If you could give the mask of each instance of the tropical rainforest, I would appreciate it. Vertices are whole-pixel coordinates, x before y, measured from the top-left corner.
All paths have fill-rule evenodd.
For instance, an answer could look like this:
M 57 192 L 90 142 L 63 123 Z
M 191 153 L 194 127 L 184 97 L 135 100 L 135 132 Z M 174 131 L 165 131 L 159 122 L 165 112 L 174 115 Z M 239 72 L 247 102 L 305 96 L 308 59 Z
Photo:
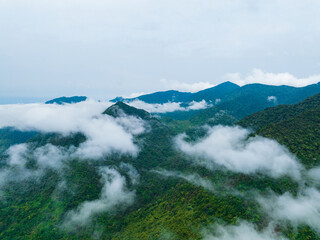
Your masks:
M 96 102 L 85 97 L 61 98 L 38 104 L 0 107 L 0 239 L 8 240 L 19 239 L 218 239 L 282 239 L 315 240 L 320 238 L 320 83 L 301 88 L 252 84 L 241 87 L 229 82 L 195 93 L 184 93 L 176 91 L 159 92 L 132 99 L 117 98 L 109 102 Z M 159 110 L 159 108 L 174 106 L 174 110 Z

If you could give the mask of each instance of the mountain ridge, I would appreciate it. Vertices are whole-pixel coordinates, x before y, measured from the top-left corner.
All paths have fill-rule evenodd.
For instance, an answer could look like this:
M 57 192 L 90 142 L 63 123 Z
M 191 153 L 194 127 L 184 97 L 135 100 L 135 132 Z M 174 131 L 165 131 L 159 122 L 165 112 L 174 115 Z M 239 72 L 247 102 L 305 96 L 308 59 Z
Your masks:
M 262 92 L 263 96 L 265 97 L 277 95 L 278 100 L 284 104 L 289 103 L 296 101 L 295 99 L 291 99 L 293 96 L 302 95 L 298 98 L 302 100 L 305 98 L 320 92 L 320 83 L 311 84 L 303 87 L 296 87 L 285 85 L 270 85 L 258 83 L 248 84 L 241 86 L 241 87 L 229 81 L 227 81 L 213 87 L 202 90 L 194 93 L 188 92 L 182 92 L 174 90 L 161 91 L 143 95 L 133 98 L 128 98 L 118 97 L 109 101 L 114 102 L 119 101 L 130 102 L 136 100 L 140 100 L 152 104 L 161 104 L 169 102 L 186 102 L 206 100 L 207 101 L 215 102 L 216 99 L 223 98 L 222 101 L 227 101 L 235 98 L 240 95 L 247 93 L 253 93 Z M 310 92 L 306 96 L 306 92 Z
M 61 97 L 55 98 L 51 100 L 45 102 L 45 104 L 56 104 L 60 105 L 65 104 L 70 104 L 82 102 L 87 100 L 87 97 L 85 96 L 78 96 L 66 97 L 65 96 Z

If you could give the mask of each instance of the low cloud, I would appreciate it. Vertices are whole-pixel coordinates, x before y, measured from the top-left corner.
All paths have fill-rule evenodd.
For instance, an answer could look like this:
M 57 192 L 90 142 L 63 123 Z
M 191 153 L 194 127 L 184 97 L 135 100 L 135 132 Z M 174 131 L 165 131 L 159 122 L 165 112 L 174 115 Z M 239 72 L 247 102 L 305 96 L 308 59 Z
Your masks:
M 268 102 L 271 102 L 276 103 L 277 101 L 277 97 L 275 96 L 268 96 L 267 98 Z
M 260 204 L 268 215 L 275 221 L 289 221 L 292 225 L 297 226 L 301 224 L 305 224 L 311 227 L 319 233 L 320 233 L 320 193 L 317 189 L 313 188 L 307 188 L 300 193 L 295 197 L 288 193 L 278 196 L 274 195 L 267 197 L 258 197 L 257 199 Z
M 138 172 L 131 164 L 122 162 L 120 164 L 120 169 L 124 170 L 128 175 L 130 178 L 131 183 L 134 185 L 138 184 L 140 181 L 140 176 Z
M 186 83 L 178 81 L 172 81 L 165 79 L 160 79 L 161 83 L 165 86 L 166 89 L 175 90 L 186 92 L 196 92 L 209 88 L 214 87 L 214 84 L 212 84 L 208 82 L 202 82 L 190 83 Z
M 318 184 L 319 186 L 320 182 L 320 167 L 316 167 L 311 169 L 310 169 L 307 174 L 310 179 L 311 177 L 311 179 L 313 182 Z
M 272 226 L 270 226 L 262 231 L 258 231 L 254 226 L 253 224 L 242 221 L 239 225 L 233 226 L 227 226 L 217 225 L 213 226 L 214 230 L 213 234 L 212 232 L 207 230 L 203 231 L 203 239 L 206 240 L 261 240 L 271 240 L 269 239 L 278 240 L 283 240 L 287 239 L 281 236 L 280 236 L 274 232 Z
M 196 186 L 202 187 L 203 188 L 212 192 L 215 192 L 215 188 L 211 181 L 204 178 L 197 174 L 186 174 L 174 171 L 160 170 L 156 170 L 152 171 L 163 176 L 168 177 L 180 178 L 185 180 Z
M 81 144 L 78 150 L 78 155 L 84 158 L 98 158 L 104 155 L 113 152 L 136 155 L 138 151 L 137 147 L 133 142 L 134 135 L 144 132 L 145 123 L 143 120 L 130 116 L 122 116 L 118 118 L 114 118 L 108 115 L 100 114 L 112 103 L 106 102 L 98 102 L 90 100 L 81 103 L 73 104 L 59 105 L 53 104 L 49 105 L 45 104 L 27 104 L 5 105 L 0 105 L 0 128 L 9 126 L 23 131 L 32 130 L 48 133 L 53 132 L 59 133 L 66 136 L 73 133 L 81 132 L 87 137 L 87 141 Z
M 26 161 L 27 155 L 29 151 L 28 146 L 27 144 L 18 144 L 9 148 L 6 152 L 8 155 L 9 156 L 7 162 L 9 166 L 13 166 L 24 167 Z
M 122 208 L 133 204 L 135 196 L 135 191 L 129 191 L 126 186 L 126 180 L 124 176 L 121 176 L 119 172 L 113 169 L 107 167 L 103 167 L 100 172 L 102 176 L 102 180 L 104 184 L 100 194 L 100 198 L 96 200 L 84 202 L 75 209 L 67 213 L 64 222 L 63 226 L 68 229 L 76 227 L 82 227 L 90 223 L 94 217 L 100 214 L 117 210 L 121 206 Z
M 225 75 L 225 79 L 229 81 L 233 82 L 241 86 L 248 84 L 258 83 L 270 85 L 275 85 L 277 86 L 281 85 L 285 85 L 297 87 L 301 87 L 320 82 L 320 75 L 315 75 L 304 78 L 298 78 L 289 73 L 266 73 L 259 69 L 253 69 L 250 73 L 244 76 L 238 73 L 233 73 Z
M 5 166 L 1 168 L 0 173 L 0 186 L 1 186 L 11 181 L 21 181 L 30 178 L 38 177 L 43 174 L 45 169 L 60 169 L 64 161 L 70 157 L 72 150 L 70 149 L 66 150 L 65 148 L 55 146 L 51 144 L 47 144 L 43 146 L 38 148 L 34 148 L 31 144 L 18 144 L 10 147 L 5 153 L 6 158 L 5 161 Z M 34 162 L 33 169 L 27 166 L 30 161 Z
M 219 104 L 220 102 L 221 104 L 221 99 L 219 98 L 217 99 L 215 99 L 215 105 Z
M 58 169 L 61 167 L 62 161 L 70 157 L 70 150 L 66 152 L 66 149 L 62 147 L 58 147 L 51 144 L 47 144 L 43 146 L 38 148 L 33 148 L 32 144 L 28 144 L 24 143 L 25 144 L 19 144 L 11 146 L 6 152 L 7 158 L 7 167 L 25 169 L 28 161 L 31 160 L 35 162 L 37 168 L 43 169 L 47 168 Z
M 135 100 L 131 102 L 128 102 L 127 104 L 136 108 L 143 109 L 151 113 L 162 113 L 180 111 L 185 111 L 196 110 L 205 109 L 209 107 L 210 105 L 204 100 L 197 102 L 194 101 L 190 102 L 188 106 L 184 107 L 181 106 L 181 102 L 170 102 L 162 104 L 152 104 L 146 103 L 140 100 Z
M 185 135 L 179 135 L 176 139 L 176 145 L 181 151 L 189 155 L 193 156 L 193 161 L 197 164 L 203 165 L 209 169 L 215 169 L 219 165 L 224 167 L 232 171 L 247 174 L 261 173 L 266 174 L 272 177 L 279 177 L 284 175 L 288 175 L 296 179 L 300 178 L 301 165 L 297 162 L 295 157 L 284 147 L 277 143 L 276 141 L 258 136 L 256 137 L 249 137 L 250 132 L 248 130 L 238 127 L 232 127 L 216 126 L 209 129 L 207 136 L 194 143 L 189 143 L 184 140 Z

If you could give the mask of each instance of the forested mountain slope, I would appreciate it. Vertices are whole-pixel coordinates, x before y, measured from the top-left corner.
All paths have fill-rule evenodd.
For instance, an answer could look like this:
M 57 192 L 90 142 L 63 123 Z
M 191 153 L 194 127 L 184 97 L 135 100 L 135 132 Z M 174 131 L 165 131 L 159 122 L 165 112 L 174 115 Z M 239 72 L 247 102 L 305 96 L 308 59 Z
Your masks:
M 292 105 L 282 105 L 264 110 L 253 114 L 246 117 L 238 122 L 242 126 L 252 128 L 257 130 L 257 134 L 275 139 L 282 144 L 288 147 L 290 151 L 297 155 L 299 159 L 303 161 L 306 166 L 310 167 L 319 165 L 320 161 L 320 155 L 318 150 L 320 146 L 320 141 L 319 137 L 320 131 L 320 94 L 317 94 L 299 103 Z
M 265 111 L 257 112 L 242 119 L 239 123 L 241 126 L 248 127 L 255 129 L 259 129 L 268 124 L 277 123 L 288 120 L 291 118 L 296 116 L 306 111 L 320 109 L 320 94 L 317 94 L 306 99 L 296 104 L 290 105 L 281 105 L 274 107 L 263 110 Z
M 308 168 L 320 165 L 320 137 L 320 109 L 312 110 L 305 111 L 287 120 L 281 121 L 277 123 L 272 123 L 265 126 L 258 130 L 257 134 L 275 139 L 280 143 L 288 147 L 291 152 L 297 155 L 297 156 Z
M 140 100 L 152 104 L 158 103 L 161 104 L 169 102 L 177 102 L 188 103 L 194 101 L 198 102 L 204 100 L 212 103 L 216 105 L 218 104 L 219 110 L 223 110 L 227 111 L 236 118 L 240 119 L 245 116 L 264 109 L 281 104 L 293 104 L 303 100 L 315 94 L 320 93 L 320 84 L 314 84 L 304 87 L 279 86 L 275 86 L 259 84 L 250 84 L 240 87 L 237 85 L 230 82 L 225 82 L 220 85 L 194 93 L 187 93 L 175 91 L 158 92 L 140 96 L 136 98 L 127 99 L 121 98 L 117 98 L 112 101 L 119 100 L 129 102 L 136 100 Z
M 13 239 L 225 239 L 227 230 L 235 239 L 248 231 L 256 239 L 320 239 L 320 228 L 317 215 L 320 209 L 316 202 L 319 186 L 305 177 L 308 168 L 319 166 L 318 155 L 316 155 L 318 128 L 320 120 L 317 112 L 304 103 L 300 106 L 301 114 L 280 122 L 265 125 L 256 133 L 279 141 L 288 147 L 299 159 L 295 157 L 273 140 L 253 136 L 249 131 L 232 125 L 236 119 L 220 111 L 215 111 L 225 120 L 229 118 L 229 127 L 215 126 L 220 123 L 217 114 L 213 120 L 210 114 L 185 122 L 191 130 L 183 135 L 177 135 L 175 120 L 158 119 L 147 112 L 119 102 L 99 113 L 91 119 L 84 118 L 75 123 L 81 125 L 69 134 L 41 132 L 28 140 L 27 145 L 18 145 L 1 155 L 0 184 L 0 239 Z M 299 213 L 299 220 L 293 212 L 289 218 L 275 213 L 288 211 L 281 205 L 284 198 L 288 206 L 303 203 L 303 212 Z M 211 127 L 201 127 L 207 121 L 211 122 Z M 84 121 L 89 121 L 84 128 L 81 127 Z M 109 150 L 100 156 L 96 153 Z M 310 212 L 308 206 L 313 207 Z
M 200 92 L 205 94 L 200 94 L 201 98 L 197 99 L 197 101 L 206 99 L 206 101 L 211 102 L 206 109 L 196 110 L 167 112 L 158 114 L 177 129 L 186 130 L 192 126 L 200 126 L 205 124 L 214 125 L 218 124 L 231 125 L 236 123 L 243 118 L 247 116 L 272 107 L 285 104 L 295 104 L 304 99 L 320 92 L 320 84 L 315 84 L 299 88 L 287 86 L 272 86 L 260 84 L 251 84 L 240 87 L 230 87 L 233 84 L 228 82 Z M 229 86 L 230 91 L 219 91 L 224 86 Z M 284 109 L 284 111 L 290 114 L 290 109 Z M 263 125 L 263 119 L 258 123 Z M 170 122 L 170 119 L 179 120 Z M 162 98 L 164 104 L 166 98 Z M 198 93 L 194 93 L 192 96 L 196 95 Z M 280 107 L 277 111 L 281 111 Z M 246 127 L 254 127 L 253 125 Z

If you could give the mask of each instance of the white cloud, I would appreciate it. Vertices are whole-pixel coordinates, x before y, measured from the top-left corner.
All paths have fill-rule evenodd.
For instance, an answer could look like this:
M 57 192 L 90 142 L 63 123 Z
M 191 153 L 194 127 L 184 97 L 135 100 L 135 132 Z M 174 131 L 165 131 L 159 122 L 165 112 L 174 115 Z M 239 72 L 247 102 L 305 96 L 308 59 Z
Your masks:
M 267 214 L 271 216 L 273 220 L 284 221 L 288 221 L 295 226 L 302 224 L 306 224 L 308 225 L 318 232 L 320 232 L 320 193 L 317 189 L 313 188 L 307 188 L 300 193 L 295 197 L 288 193 L 278 196 L 274 195 L 269 197 L 258 197 L 257 199 Z
M 167 177 L 171 177 L 180 178 L 185 180 L 196 186 L 198 186 L 203 187 L 203 188 L 212 192 L 215 192 L 215 188 L 211 181 L 204 178 L 197 174 L 186 174 L 174 171 L 163 170 L 163 169 L 161 170 L 154 170 L 153 172 Z
M 210 105 L 204 100 L 203 100 L 199 102 L 192 101 L 187 107 L 182 107 L 180 106 L 181 102 L 170 102 L 162 104 L 152 104 L 146 103 L 140 100 L 135 100 L 131 102 L 128 102 L 127 104 L 136 108 L 143 109 L 151 113 L 162 113 L 178 111 L 183 111 L 198 110 L 208 108 Z
M 120 168 L 125 171 L 126 171 L 130 178 L 132 184 L 134 185 L 138 184 L 140 180 L 140 176 L 138 172 L 131 164 L 122 162 L 120 164 Z
M 215 105 L 219 104 L 220 102 L 221 104 L 221 99 L 219 98 L 217 99 L 215 99 Z
M 81 144 L 77 152 L 79 156 L 86 158 L 97 158 L 114 151 L 122 153 L 135 155 L 138 151 L 137 147 L 133 142 L 133 136 L 144 131 L 145 122 L 132 116 L 121 116 L 117 119 L 107 115 L 100 114 L 113 103 L 106 102 L 97 102 L 91 100 L 74 104 L 61 105 L 51 104 L 28 104 L 6 105 L 0 105 L 0 128 L 8 126 L 14 127 L 20 130 L 34 130 L 44 132 L 56 132 L 64 135 L 68 135 L 72 133 L 81 132 L 87 137 L 87 141 Z
M 130 191 L 126 189 L 126 181 L 125 177 L 121 176 L 119 172 L 114 169 L 103 167 L 101 170 L 102 180 L 104 184 L 100 194 L 100 198 L 96 200 L 90 201 L 85 201 L 74 210 L 67 213 L 64 222 L 64 227 L 70 228 L 80 226 L 84 226 L 88 224 L 96 215 L 112 211 L 118 210 L 119 206 L 124 207 L 131 205 L 134 201 L 135 195 L 135 191 Z
M 180 103 L 172 102 L 170 102 L 162 104 L 152 104 L 146 103 L 142 101 L 138 100 L 134 100 L 133 102 L 128 102 L 127 104 L 136 108 L 143 109 L 151 113 L 161 113 L 178 111 L 182 111 L 184 108 L 180 106 Z
M 7 163 L 11 166 L 24 166 L 28 152 L 28 145 L 26 144 L 16 144 L 18 145 L 11 146 L 6 152 L 9 156 Z
M 260 136 L 247 138 L 250 133 L 248 130 L 238 127 L 232 127 L 216 126 L 210 129 L 207 136 L 195 143 L 189 143 L 184 140 L 185 135 L 179 135 L 176 139 L 176 144 L 179 149 L 186 154 L 193 156 L 193 161 L 197 164 L 203 165 L 210 169 L 214 169 L 218 165 L 223 166 L 232 171 L 248 174 L 258 173 L 258 172 L 266 174 L 273 177 L 279 177 L 284 175 L 288 175 L 296 179 L 300 179 L 300 172 L 301 166 L 296 160 L 294 156 L 288 152 L 288 150 L 273 140 L 261 137 Z
M 283 240 L 287 239 L 281 236 L 280 236 L 273 231 L 272 226 L 270 226 L 262 231 L 258 231 L 254 226 L 253 224 L 242 221 L 239 225 L 231 225 L 227 226 L 217 225 L 214 226 L 215 231 L 212 233 L 208 230 L 203 231 L 203 239 L 206 240 L 272 240 L 270 239 L 277 240 Z
M 68 159 L 72 154 L 76 150 L 72 148 L 67 149 L 60 147 L 54 146 L 51 144 L 47 144 L 43 146 L 38 148 L 33 148 L 32 144 L 28 144 L 24 143 L 11 146 L 6 152 L 5 155 L 7 155 L 6 161 L 6 165 L 0 169 L 0 186 L 1 186 L 11 181 L 21 181 L 27 179 L 41 176 L 44 172 L 44 170 L 49 168 L 54 169 L 60 169 L 64 160 Z M 35 168 L 28 168 L 27 165 L 28 161 L 34 161 L 35 165 Z
M 21 130 L 36 130 L 46 132 L 58 132 L 64 134 L 68 134 L 72 132 L 78 132 L 81 128 L 81 124 L 85 123 L 95 117 L 99 116 L 107 107 L 111 106 L 112 103 L 106 102 L 98 102 L 91 100 L 87 101 L 74 104 L 59 105 L 53 104 L 43 104 L 39 103 L 35 104 L 22 104 L 0 105 L 0 116 L 2 116 L 0 120 L 0 128 L 8 126 L 12 126 Z
M 162 82 L 166 89 L 172 90 L 176 90 L 184 92 L 196 92 L 209 88 L 214 87 L 215 85 L 208 82 L 203 82 L 187 83 L 176 81 L 170 81 L 166 79 L 161 79 L 160 81 Z
M 319 182 L 320 184 L 319 180 L 320 182 L 320 167 L 316 167 L 311 169 L 308 171 L 308 176 L 313 180 L 316 182 Z
M 27 171 L 26 166 L 28 160 L 34 160 L 37 165 L 40 169 L 49 168 L 59 169 L 61 166 L 63 160 L 67 159 L 70 155 L 73 149 L 68 149 L 68 151 L 64 148 L 55 146 L 51 144 L 47 144 L 41 147 L 35 148 L 30 144 L 22 143 L 24 144 L 19 144 L 11 146 L 6 152 L 7 158 L 6 162 L 8 167 L 16 168 Z
M 65 149 L 64 148 L 55 146 L 51 144 L 46 144 L 45 146 L 37 148 L 32 152 L 32 155 L 35 160 L 40 168 L 51 168 L 58 169 L 61 167 L 62 161 L 68 158 L 69 157 L 69 153 L 65 151 Z
M 277 101 L 277 97 L 275 96 L 268 96 L 267 99 L 270 103 L 271 102 L 276 103 Z
M 209 103 L 208 105 L 207 102 L 204 100 L 203 100 L 199 102 L 192 101 L 188 107 L 185 109 L 190 110 L 196 110 L 205 109 L 209 107 Z
M 320 75 L 315 75 L 304 78 L 298 78 L 289 73 L 266 73 L 259 69 L 253 69 L 250 73 L 245 76 L 240 75 L 242 74 L 236 73 L 232 73 L 225 75 L 225 79 L 241 86 L 248 84 L 257 83 L 280 86 L 281 85 L 285 85 L 297 87 L 301 87 L 320 82 Z

